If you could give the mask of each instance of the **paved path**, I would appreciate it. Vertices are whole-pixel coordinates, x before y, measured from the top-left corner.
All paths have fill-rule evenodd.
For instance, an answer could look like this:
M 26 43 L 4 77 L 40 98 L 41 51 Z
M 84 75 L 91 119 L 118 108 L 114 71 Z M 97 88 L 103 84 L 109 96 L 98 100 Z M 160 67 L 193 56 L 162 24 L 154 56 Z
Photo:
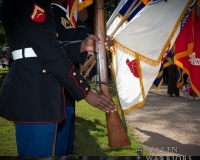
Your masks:
M 169 97 L 167 93 L 167 86 L 163 85 L 160 90 L 157 91 L 153 89 L 151 89 L 147 96 L 146 103 L 144 106 L 134 110 L 130 113 L 126 114 L 126 120 L 128 125 L 133 129 L 133 133 L 137 139 L 138 139 L 145 145 L 145 149 L 149 151 L 152 156 L 189 156 L 195 156 L 200 155 L 200 100 L 186 100 L 186 95 L 180 92 L 180 97 Z

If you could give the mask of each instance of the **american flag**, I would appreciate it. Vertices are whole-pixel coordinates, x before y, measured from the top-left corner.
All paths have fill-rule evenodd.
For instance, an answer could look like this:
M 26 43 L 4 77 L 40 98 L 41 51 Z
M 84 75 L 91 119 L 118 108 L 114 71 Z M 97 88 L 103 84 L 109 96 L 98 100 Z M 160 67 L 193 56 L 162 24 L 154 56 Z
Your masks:
M 77 17 L 77 10 L 78 12 L 77 8 L 78 4 L 78 0 L 67 0 L 66 3 L 67 15 L 69 20 L 71 24 L 74 28 L 76 27 Z

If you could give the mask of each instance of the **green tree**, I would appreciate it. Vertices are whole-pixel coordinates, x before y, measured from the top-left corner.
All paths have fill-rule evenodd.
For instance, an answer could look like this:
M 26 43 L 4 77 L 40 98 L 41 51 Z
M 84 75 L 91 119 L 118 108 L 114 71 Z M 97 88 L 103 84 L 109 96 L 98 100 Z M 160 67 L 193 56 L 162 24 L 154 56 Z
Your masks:
M 7 42 L 4 30 L 2 25 L 0 21 L 0 49 L 1 51 L 4 46 L 5 46 Z M 0 0 L 0 6 L 2 1 L 3 0 Z
M 0 47 L 1 51 L 2 49 L 6 44 L 7 42 L 4 30 L 1 23 L 0 24 Z
M 121 0 L 106 0 L 104 1 L 106 10 L 106 16 L 107 20 L 108 20 L 114 11 L 120 1 Z

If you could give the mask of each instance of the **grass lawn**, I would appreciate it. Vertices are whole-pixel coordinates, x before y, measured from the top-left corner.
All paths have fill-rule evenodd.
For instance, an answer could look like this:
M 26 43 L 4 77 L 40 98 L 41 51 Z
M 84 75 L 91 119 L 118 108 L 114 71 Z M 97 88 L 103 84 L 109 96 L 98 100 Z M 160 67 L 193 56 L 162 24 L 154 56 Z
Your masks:
M 131 141 L 131 146 L 126 147 L 118 149 L 110 149 L 108 145 L 108 140 L 106 122 L 106 118 L 105 113 L 96 108 L 92 107 L 93 106 L 88 105 L 86 101 L 82 100 L 76 104 L 76 121 L 75 142 L 76 154 L 73 156 L 133 156 L 137 155 L 136 150 L 138 148 L 143 148 L 142 144 L 134 138 L 132 131 L 128 130 L 128 134 Z M 14 128 L 13 123 L 0 118 L 0 156 L 17 156 L 17 152 L 15 140 L 15 132 Z M 91 85 L 94 89 L 94 83 L 90 82 Z M 142 155 L 149 155 L 145 152 L 143 152 Z M 111 88 L 111 96 L 114 92 Z M 113 95 L 113 99 L 115 103 L 115 98 Z
M 0 156 L 16 156 L 17 154 L 17 150 L 15 140 L 15 133 L 14 126 L 12 122 L 8 122 L 7 120 L 0 118 Z
M 8 72 L 9 68 L 0 68 L 0 87 L 1 89 L 1 85 L 5 76 Z

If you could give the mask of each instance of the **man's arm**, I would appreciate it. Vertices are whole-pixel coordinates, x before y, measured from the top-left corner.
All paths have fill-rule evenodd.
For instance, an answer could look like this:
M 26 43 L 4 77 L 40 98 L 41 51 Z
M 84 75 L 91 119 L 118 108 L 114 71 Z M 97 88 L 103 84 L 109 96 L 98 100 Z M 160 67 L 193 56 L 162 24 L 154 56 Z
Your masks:
M 68 52 L 68 49 L 69 43 L 73 43 L 78 40 L 80 41 L 83 40 L 89 35 L 90 31 L 89 27 L 81 20 L 78 20 L 77 23 L 77 28 L 73 28 L 67 18 L 64 18 L 66 13 L 58 7 L 53 5 L 52 10 L 54 12 L 56 23 L 57 38 L 62 42 L 61 44 L 64 50 L 65 50 L 73 64 L 81 64 L 85 62 L 87 56 L 87 52 L 83 53 Z
M 19 29 L 18 31 L 25 37 L 29 44 L 33 49 L 41 62 L 45 67 L 47 71 L 54 75 L 58 80 L 71 94 L 76 100 L 80 100 L 85 98 L 88 94 L 90 89 L 89 85 L 80 74 L 79 72 L 74 66 L 63 49 L 61 48 L 56 36 L 56 28 L 51 25 L 56 23 L 53 22 L 53 17 L 54 15 L 50 7 L 43 2 L 47 1 L 37 0 L 33 0 L 25 1 L 27 0 L 22 0 L 24 5 L 22 6 L 16 3 L 16 11 L 17 15 L 13 16 L 13 21 L 15 21 L 16 25 Z M 35 21 L 34 13 L 38 11 L 37 7 L 40 7 L 42 11 L 44 10 L 45 17 L 44 21 Z M 68 52 L 75 53 L 80 53 L 81 42 L 78 43 L 70 44 L 70 47 L 68 48 Z M 14 8 L 12 12 L 16 12 Z M 35 16 L 41 16 L 36 14 Z M 26 6 L 25 9 L 23 6 Z
M 19 33 L 27 40 L 30 46 L 35 52 L 38 58 L 44 66 L 51 74 L 55 76 L 58 81 L 67 89 L 74 99 L 78 100 L 85 99 L 90 104 L 104 111 L 114 111 L 115 107 L 114 103 L 105 96 L 96 94 L 91 90 L 89 85 L 80 74 L 78 70 L 74 66 L 62 48 L 61 48 L 56 36 L 56 28 L 53 26 L 54 22 L 54 15 L 51 9 L 46 1 L 38 0 L 20 0 L 19 2 L 13 1 L 13 6 L 10 11 L 18 14 L 13 14 L 12 20 L 15 23 Z M 78 52 L 93 51 L 93 41 L 98 41 L 100 40 L 96 37 L 92 35 L 85 40 L 81 43 L 77 43 L 71 44 L 69 48 L 69 52 Z M 39 19 L 39 21 L 36 21 L 37 16 L 40 16 L 37 11 L 39 6 L 44 19 Z M 95 100 L 91 99 L 95 98 Z
M 73 28 L 70 24 L 69 20 L 63 15 L 64 14 L 59 11 L 54 9 L 53 10 L 55 16 L 56 24 L 56 28 L 58 35 L 58 39 L 61 41 L 70 41 L 83 40 L 90 34 L 87 32 L 90 32 L 88 26 L 83 22 L 79 20 L 77 22 L 77 28 Z

